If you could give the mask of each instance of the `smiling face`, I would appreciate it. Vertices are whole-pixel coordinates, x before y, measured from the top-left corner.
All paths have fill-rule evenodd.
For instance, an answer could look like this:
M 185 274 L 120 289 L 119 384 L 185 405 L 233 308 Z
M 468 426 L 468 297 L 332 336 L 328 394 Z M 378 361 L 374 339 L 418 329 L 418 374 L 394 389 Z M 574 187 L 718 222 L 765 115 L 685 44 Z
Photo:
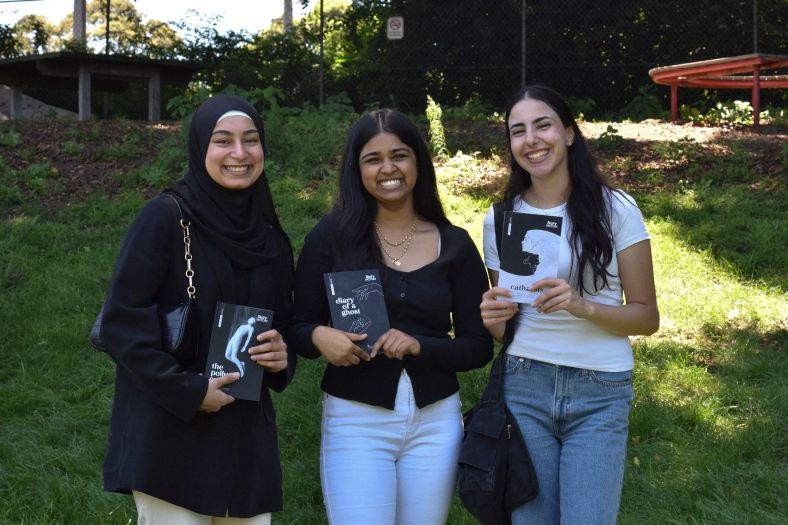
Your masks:
M 374 136 L 364 145 L 359 155 L 359 161 L 362 183 L 367 192 L 371 195 L 381 204 L 392 203 L 412 203 L 412 194 L 418 175 L 416 156 L 414 151 L 400 140 L 398 136 L 391 133 L 383 132 Z
M 211 179 L 224 188 L 233 189 L 246 189 L 256 182 L 263 172 L 264 160 L 263 148 L 259 133 L 251 119 L 243 116 L 234 115 L 224 118 L 215 125 L 207 150 L 205 160 L 206 169 Z
M 569 147 L 574 139 L 574 129 L 565 127 L 556 112 L 544 102 L 534 99 L 523 99 L 513 106 L 509 115 L 508 124 L 510 145 L 513 157 L 519 166 L 525 170 L 535 179 L 547 179 L 551 177 L 569 177 L 567 156 Z

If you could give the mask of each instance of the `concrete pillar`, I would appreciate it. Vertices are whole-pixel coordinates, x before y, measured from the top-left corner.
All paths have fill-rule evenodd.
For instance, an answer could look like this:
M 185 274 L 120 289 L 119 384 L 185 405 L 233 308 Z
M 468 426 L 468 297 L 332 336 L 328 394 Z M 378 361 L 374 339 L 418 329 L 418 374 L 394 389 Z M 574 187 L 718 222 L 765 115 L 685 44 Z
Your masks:
M 161 119 L 160 104 L 160 91 L 161 75 L 158 71 L 148 79 L 148 120 L 157 121 Z
M 20 87 L 15 86 L 11 86 L 11 92 L 9 112 L 9 116 L 11 120 L 17 120 L 23 118 L 22 107 L 22 91 Z
M 86 0 L 74 0 L 73 25 L 73 38 L 75 42 L 79 42 L 86 43 Z
M 81 121 L 89 119 L 91 112 L 91 77 L 89 69 L 84 65 L 79 65 L 78 92 L 78 119 Z

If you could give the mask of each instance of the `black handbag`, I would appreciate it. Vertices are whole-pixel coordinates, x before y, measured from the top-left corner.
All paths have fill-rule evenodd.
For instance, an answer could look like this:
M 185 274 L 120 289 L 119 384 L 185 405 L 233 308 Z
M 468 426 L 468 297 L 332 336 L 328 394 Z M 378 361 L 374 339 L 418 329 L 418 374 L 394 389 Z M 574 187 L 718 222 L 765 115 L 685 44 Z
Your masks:
M 502 397 L 504 348 L 499 353 L 492 365 L 488 382 L 480 401 L 463 416 L 465 428 L 459 456 L 458 493 L 463 506 L 484 525 L 510 525 L 512 511 L 538 496 L 538 484 L 536 474 L 523 437 L 515 419 L 507 407 Z
M 162 195 L 169 197 L 177 208 L 179 219 L 179 225 L 183 231 L 184 253 L 184 258 L 186 262 L 187 300 L 177 305 L 158 305 L 158 314 L 160 322 L 162 335 L 162 346 L 165 351 L 175 356 L 181 363 L 191 361 L 196 354 L 199 335 L 199 323 L 196 308 L 196 288 L 194 284 L 195 273 L 191 266 L 192 257 L 190 249 L 191 241 L 189 228 L 190 222 L 184 219 L 179 203 L 174 196 L 167 194 Z M 100 351 L 105 351 L 105 346 L 101 334 L 106 301 L 100 311 L 92 327 L 89 339 L 94 348 Z
M 507 322 L 504 337 L 504 344 L 491 367 L 489 379 L 479 402 L 463 416 L 464 434 L 459 456 L 458 493 L 463 506 L 484 525 L 510 525 L 512 511 L 538 496 L 538 480 L 525 441 L 515 419 L 502 399 L 503 373 L 503 360 L 509 344 L 513 339 L 517 321 L 516 316 Z M 512 201 L 506 201 L 493 205 L 497 248 L 500 253 L 500 235 L 503 225 L 503 212 L 512 210 Z

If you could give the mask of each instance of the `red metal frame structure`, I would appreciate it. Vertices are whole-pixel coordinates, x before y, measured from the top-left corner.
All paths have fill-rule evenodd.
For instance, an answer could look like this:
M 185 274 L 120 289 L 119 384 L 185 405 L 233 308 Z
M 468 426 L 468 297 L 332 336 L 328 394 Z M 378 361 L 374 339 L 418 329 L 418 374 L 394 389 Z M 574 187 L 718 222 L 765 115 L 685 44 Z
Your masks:
M 788 55 L 752 54 L 654 68 L 648 72 L 654 83 L 671 86 L 671 115 L 673 120 L 678 120 L 678 87 L 728 89 L 752 89 L 753 122 L 755 126 L 759 126 L 760 104 L 760 90 L 764 88 L 788 88 L 788 75 L 779 75 L 761 76 L 761 71 L 788 67 Z M 743 76 L 742 73 L 751 73 Z

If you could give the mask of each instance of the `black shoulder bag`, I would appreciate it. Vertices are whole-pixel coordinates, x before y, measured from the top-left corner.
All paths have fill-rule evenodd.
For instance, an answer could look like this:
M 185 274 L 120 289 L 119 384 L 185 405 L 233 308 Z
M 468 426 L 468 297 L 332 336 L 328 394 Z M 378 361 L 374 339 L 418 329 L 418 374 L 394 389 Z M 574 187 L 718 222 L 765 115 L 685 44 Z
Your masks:
M 463 506 L 484 525 L 510 525 L 512 511 L 536 497 L 538 493 L 537 477 L 523 437 L 514 417 L 506 406 L 502 396 L 503 376 L 503 362 L 506 350 L 513 338 L 516 322 L 516 316 L 506 324 L 504 344 L 492 364 L 488 381 L 480 400 L 473 408 L 464 414 L 464 434 L 459 457 L 458 493 Z M 511 201 L 494 205 L 496 241 L 500 252 L 500 234 L 503 222 L 503 211 L 511 208 Z
M 158 305 L 158 312 L 162 334 L 162 346 L 165 351 L 173 355 L 182 363 L 188 363 L 194 359 L 198 347 L 199 327 L 196 309 L 196 289 L 193 281 L 195 273 L 191 266 L 192 256 L 190 248 L 191 242 L 189 227 L 191 223 L 184 219 L 182 211 L 177 200 L 174 196 L 164 193 L 163 196 L 169 197 L 177 208 L 179 219 L 179 225 L 183 231 L 184 257 L 186 264 L 185 274 L 187 281 L 186 292 L 188 300 L 176 305 Z M 106 303 L 105 301 L 90 332 L 90 342 L 97 350 L 105 351 L 105 346 L 101 336 L 101 331 Z

